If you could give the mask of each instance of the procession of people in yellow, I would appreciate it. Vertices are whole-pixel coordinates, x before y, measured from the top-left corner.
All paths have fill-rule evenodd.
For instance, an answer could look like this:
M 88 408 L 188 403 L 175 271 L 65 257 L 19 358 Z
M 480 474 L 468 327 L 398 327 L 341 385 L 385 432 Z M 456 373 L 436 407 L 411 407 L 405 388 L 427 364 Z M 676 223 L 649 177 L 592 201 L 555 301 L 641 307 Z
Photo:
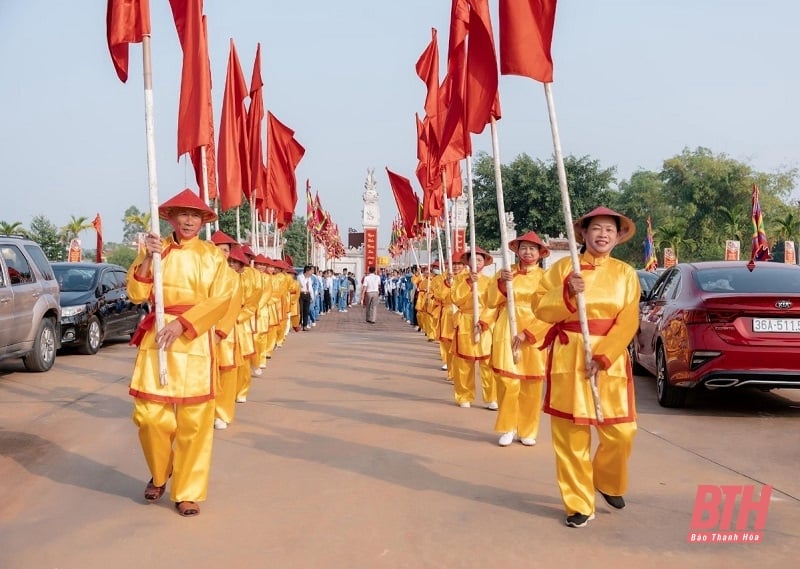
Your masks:
M 454 254 L 449 262 L 423 267 L 410 278 L 416 321 L 429 342 L 439 342 L 442 368 L 453 385 L 453 402 L 463 409 L 476 403 L 476 371 L 485 408 L 497 412 L 494 428 L 501 448 L 518 441 L 528 447 L 536 446 L 542 410 L 551 416 L 551 430 L 556 459 L 556 475 L 569 527 L 585 527 L 594 517 L 596 491 L 614 509 L 624 509 L 628 462 L 636 429 L 632 371 L 626 348 L 638 326 L 639 281 L 632 267 L 609 256 L 615 245 L 631 238 L 636 228 L 629 218 L 601 206 L 579 218 L 574 225 L 578 243 L 582 244 L 579 273 L 565 257 L 544 270 L 541 262 L 551 251 L 533 230 L 507 243 L 517 258 L 517 264 L 490 277 L 480 271 L 491 256 L 481 248 Z M 274 350 L 283 344 L 290 329 L 299 330 L 301 285 L 291 264 L 259 254 L 219 230 L 207 242 L 198 237 L 204 224 L 215 219 L 215 213 L 191 191 L 186 189 L 160 206 L 159 214 L 175 229 L 167 239 L 151 233 L 128 272 L 128 292 L 134 302 L 154 302 L 155 255 L 159 255 L 164 325 L 157 331 L 155 314 L 148 315 L 132 340 L 139 348 L 129 391 L 134 398 L 133 418 L 151 477 L 143 494 L 148 503 L 161 499 L 171 479 L 170 496 L 180 516 L 195 516 L 207 495 L 214 429 L 226 429 L 235 419 L 236 403 L 246 403 L 252 376 L 260 376 Z M 586 360 L 577 300 L 579 293 L 584 303 L 589 330 L 591 361 Z M 600 392 L 597 408 L 588 378 L 593 376 Z M 591 427 L 599 438 L 599 446 L 591 457 Z

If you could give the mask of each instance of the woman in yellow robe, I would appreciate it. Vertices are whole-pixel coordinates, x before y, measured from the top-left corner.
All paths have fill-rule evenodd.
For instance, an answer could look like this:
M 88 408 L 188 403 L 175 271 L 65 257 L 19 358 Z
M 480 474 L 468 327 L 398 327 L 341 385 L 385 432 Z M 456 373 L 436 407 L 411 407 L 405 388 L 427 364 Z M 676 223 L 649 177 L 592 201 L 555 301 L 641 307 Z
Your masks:
M 493 330 L 491 363 L 497 384 L 499 410 L 494 429 L 500 434 L 498 445 L 508 447 L 516 438 L 525 446 L 535 446 L 540 422 L 542 399 L 542 386 L 545 375 L 546 352 L 538 349 L 550 325 L 535 318 L 533 310 L 533 299 L 544 271 L 539 265 L 539 260 L 549 256 L 549 250 L 535 232 L 530 232 L 511 241 L 507 247 L 517 255 L 518 262 L 510 271 L 500 270 L 488 287 L 487 314 L 481 316 L 481 321 L 485 321 L 496 315 Z M 506 287 L 508 282 L 512 283 L 515 309 L 516 337 L 512 340 L 509 324 Z M 518 359 L 515 363 L 513 346 L 517 346 Z
M 453 257 L 451 262 L 453 271 L 453 275 L 446 275 L 441 287 L 436 290 L 437 300 L 442 304 L 442 309 L 439 330 L 440 354 L 443 363 L 441 369 L 447 372 L 447 377 L 448 381 L 452 382 L 453 364 L 452 366 L 453 353 L 452 346 L 455 329 L 455 309 L 452 301 L 451 292 L 454 278 L 463 272 L 464 265 L 461 259 L 461 254 L 457 253 Z
M 581 273 L 574 274 L 570 257 L 559 260 L 546 272 L 540 283 L 534 308 L 537 317 L 552 324 L 544 343 L 552 348 L 548 366 L 544 411 L 551 415 L 551 429 L 556 459 L 558 483 L 567 516 L 566 526 L 583 528 L 595 516 L 595 488 L 610 506 L 617 509 L 626 507 L 623 497 L 628 485 L 628 462 L 636 429 L 633 377 L 627 349 L 639 325 L 640 284 L 634 269 L 629 265 L 610 256 L 614 246 L 631 238 L 636 228 L 630 219 L 605 207 L 599 207 L 575 221 L 576 239 L 585 245 L 580 257 Z M 576 299 L 577 293 L 583 293 L 591 346 L 591 361 L 586 361 Z M 596 378 L 603 419 L 600 423 L 597 418 L 589 379 L 593 374 Z M 599 440 L 596 452 L 591 459 L 591 428 L 594 424 Z
M 145 490 L 145 498 L 149 503 L 160 499 L 164 493 L 168 478 L 172 478 L 170 496 L 182 516 L 191 516 L 199 514 L 198 503 L 207 497 L 213 438 L 215 384 L 217 371 L 213 334 L 214 326 L 228 310 L 235 285 L 223 254 L 212 244 L 199 239 L 198 235 L 204 224 L 216 219 L 214 212 L 188 188 L 159 207 L 159 216 L 168 220 L 174 229 L 173 235 L 163 240 L 156 234 L 147 234 L 145 246 L 128 271 L 127 290 L 132 303 L 153 302 L 153 253 L 160 253 L 165 326 L 157 332 L 155 328 L 155 318 L 150 316 L 143 321 L 132 342 L 139 346 L 129 390 L 134 399 L 133 419 L 138 428 L 141 446 L 152 477 Z M 159 349 L 164 350 L 166 373 L 162 381 L 159 363 Z
M 476 263 L 476 274 L 465 271 L 454 280 L 451 295 L 451 299 L 457 310 L 453 348 L 454 353 L 453 362 L 454 398 L 457 404 L 464 409 L 470 407 L 475 398 L 475 363 L 479 363 L 483 401 L 488 409 L 497 411 L 497 390 L 490 362 L 492 336 L 490 327 L 479 323 L 475 325 L 472 318 L 475 312 L 480 316 L 486 304 L 490 278 L 481 272 L 487 258 L 492 258 L 483 249 L 476 247 L 475 255 Z M 462 254 L 462 261 L 466 266 L 470 266 L 470 251 Z M 473 287 L 478 287 L 478 307 L 473 306 Z M 478 336 L 477 342 L 473 339 Z

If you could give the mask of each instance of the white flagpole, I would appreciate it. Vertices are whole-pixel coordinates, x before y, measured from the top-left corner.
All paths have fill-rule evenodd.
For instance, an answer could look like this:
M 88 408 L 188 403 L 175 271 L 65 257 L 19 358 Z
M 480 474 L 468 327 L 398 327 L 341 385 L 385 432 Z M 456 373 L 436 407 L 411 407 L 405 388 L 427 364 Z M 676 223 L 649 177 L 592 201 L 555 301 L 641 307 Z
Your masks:
M 202 196 L 205 203 L 209 204 L 210 201 L 208 189 L 209 185 L 208 182 L 208 170 L 206 160 L 206 146 L 204 145 L 200 147 L 201 172 L 202 184 Z M 207 240 L 210 240 L 212 233 L 212 225 L 210 222 L 206 224 L 206 236 Z
M 468 174 L 468 207 L 470 240 L 470 273 L 477 273 L 475 249 L 476 247 L 474 213 L 474 203 L 472 173 L 472 162 L 471 157 L 469 154 L 466 158 Z M 480 335 L 476 332 L 478 325 L 480 315 L 478 313 L 479 303 L 477 286 L 472 286 L 473 308 L 473 342 L 478 343 L 480 339 Z
M 447 268 L 448 274 L 452 274 L 452 251 L 451 234 L 450 209 L 448 205 L 446 172 L 444 168 L 441 169 L 443 190 L 444 213 L 445 225 L 445 237 L 447 257 Z M 440 270 L 444 270 L 444 265 L 442 265 Z
M 142 39 L 143 57 L 143 73 L 146 131 L 148 180 L 151 220 L 151 226 L 150 230 L 153 234 L 160 235 L 159 220 L 159 206 L 156 168 L 154 128 L 154 102 L 152 86 L 152 76 L 150 40 L 150 35 L 144 35 Z M 155 303 L 156 331 L 160 332 L 164 327 L 164 308 L 161 257 L 160 253 L 153 253 L 153 291 Z M 158 352 L 159 378 L 160 384 L 165 387 L 168 383 L 165 349 L 159 347 Z
M 505 211 L 500 160 L 499 155 L 499 144 L 496 119 L 491 117 L 491 131 L 497 203 L 501 245 L 501 253 L 504 271 L 511 271 L 511 265 L 509 256 L 507 227 L 505 221 Z M 516 315 L 512 281 L 506 281 L 506 305 L 508 316 L 508 320 L 514 363 L 518 363 L 519 359 L 518 350 L 513 350 L 514 339 L 517 333 Z
M 580 264 L 572 218 L 569 194 L 555 110 L 550 83 L 543 83 L 544 87 L 552 133 L 560 189 L 562 201 L 563 214 L 565 221 L 571 259 L 574 273 L 580 275 Z M 583 293 L 577 293 L 576 298 L 581 330 L 584 343 L 586 365 L 588 366 L 592 359 L 592 351 L 584 298 Z M 589 379 L 591 386 L 597 421 L 603 423 L 603 416 L 597 384 L 594 373 Z

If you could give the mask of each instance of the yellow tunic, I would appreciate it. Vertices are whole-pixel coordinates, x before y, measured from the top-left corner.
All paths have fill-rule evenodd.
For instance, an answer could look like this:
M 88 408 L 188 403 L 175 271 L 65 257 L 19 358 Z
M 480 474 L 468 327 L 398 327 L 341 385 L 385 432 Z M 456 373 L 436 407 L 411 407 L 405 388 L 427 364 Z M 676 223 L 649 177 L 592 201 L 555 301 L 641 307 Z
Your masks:
M 585 282 L 584 296 L 589 324 L 592 359 L 600 365 L 597 382 L 605 424 L 635 422 L 635 409 L 633 379 L 627 348 L 639 325 L 639 309 L 640 285 L 634 269 L 630 265 L 609 256 L 596 257 L 584 252 L 581 256 L 581 273 Z M 563 258 L 556 262 L 543 276 L 536 293 L 537 300 L 534 306 L 537 317 L 554 325 L 549 334 L 554 334 L 563 326 L 569 327 L 555 336 L 552 343 L 544 411 L 577 424 L 597 424 L 590 384 L 585 375 L 585 356 L 577 309 L 565 286 L 565 280 L 572 272 L 571 258 Z
M 438 301 L 441 305 L 441 314 L 438 338 L 441 341 L 452 341 L 455 329 L 455 318 L 451 294 L 451 286 L 443 279 L 440 286 L 435 289 L 434 293 Z
M 155 326 L 146 332 L 139 347 L 129 391 L 136 398 L 165 403 L 192 404 L 214 399 L 213 377 L 217 373 L 212 335 L 214 326 L 225 314 L 228 309 L 235 285 L 224 255 L 216 246 L 197 237 L 177 243 L 170 237 L 163 240 L 162 257 L 163 292 L 166 324 L 179 317 L 184 326 L 184 332 L 166 352 L 166 361 L 168 385 L 160 385 Z M 132 303 L 153 302 L 153 280 L 134 276 L 144 257 L 143 251 L 128 271 L 127 290 Z M 179 316 L 169 312 L 180 312 Z
M 528 380 L 543 380 L 545 376 L 546 352 L 538 349 L 550 325 L 535 318 L 533 310 L 533 300 L 544 271 L 538 266 L 530 267 L 524 272 L 516 264 L 512 268 L 512 287 L 514 298 L 517 333 L 525 333 L 527 339 L 519 349 L 519 361 L 515 364 L 512 351 L 505 286 L 505 282 L 500 280 L 500 271 L 491 281 L 487 295 L 487 309 L 481 314 L 481 321 L 490 324 L 494 314 L 491 363 L 493 370 L 500 375 L 507 377 Z
M 492 345 L 492 337 L 491 330 L 483 330 L 477 343 L 473 342 L 473 332 L 474 328 L 473 317 L 473 297 L 472 288 L 473 284 L 469 278 L 470 274 L 467 270 L 455 277 L 451 292 L 451 300 L 458 310 L 455 320 L 454 352 L 458 357 L 468 360 L 485 360 L 490 357 Z M 478 282 L 473 285 L 478 287 L 478 315 L 482 314 L 487 301 L 490 277 L 481 273 L 478 277 Z
M 217 364 L 220 370 L 228 370 L 236 368 L 241 362 L 241 357 L 237 350 L 236 341 L 237 335 L 235 330 L 237 319 L 241 310 L 242 298 L 241 282 L 238 273 L 229 267 L 228 277 L 234 280 L 235 284 L 228 311 L 226 313 L 215 326 L 215 332 L 218 340 L 217 349 L 217 353 L 218 359 Z

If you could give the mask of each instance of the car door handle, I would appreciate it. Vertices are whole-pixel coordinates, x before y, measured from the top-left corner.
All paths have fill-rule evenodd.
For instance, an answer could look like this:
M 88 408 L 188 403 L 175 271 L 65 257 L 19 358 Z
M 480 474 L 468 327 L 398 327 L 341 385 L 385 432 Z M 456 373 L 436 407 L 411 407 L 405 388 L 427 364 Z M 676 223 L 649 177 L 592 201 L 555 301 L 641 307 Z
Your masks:
M 4 303 L 3 304 L 10 302 L 10 298 L 6 297 L 2 297 L 1 299 L 0 297 L 0 303 Z

